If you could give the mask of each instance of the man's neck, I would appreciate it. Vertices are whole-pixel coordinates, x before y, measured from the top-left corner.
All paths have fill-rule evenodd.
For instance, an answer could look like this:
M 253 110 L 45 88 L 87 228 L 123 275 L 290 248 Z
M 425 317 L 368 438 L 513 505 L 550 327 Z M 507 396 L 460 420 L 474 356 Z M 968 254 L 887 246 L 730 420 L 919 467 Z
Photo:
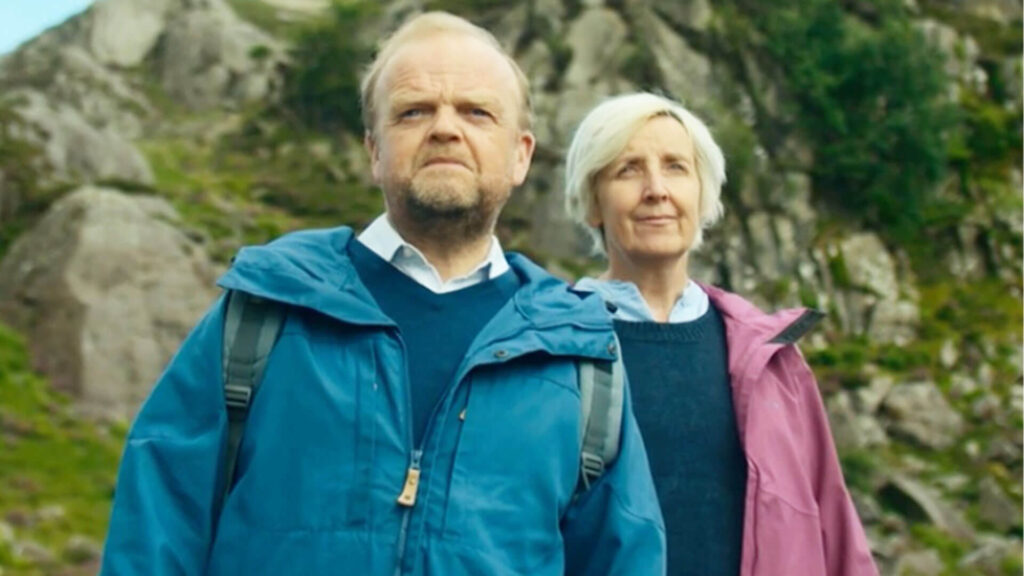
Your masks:
M 667 265 L 663 263 L 646 263 L 610 261 L 609 269 L 602 275 L 602 279 L 612 279 L 632 282 L 636 285 L 656 322 L 667 322 L 676 303 L 680 298 L 689 282 L 687 259 L 684 255 L 682 259 Z
M 445 227 L 412 226 L 406 225 L 389 214 L 388 218 L 392 226 L 402 239 L 419 250 L 430 265 L 434 267 L 443 282 L 467 275 L 487 259 L 493 240 L 492 232 L 468 238 L 452 233 Z

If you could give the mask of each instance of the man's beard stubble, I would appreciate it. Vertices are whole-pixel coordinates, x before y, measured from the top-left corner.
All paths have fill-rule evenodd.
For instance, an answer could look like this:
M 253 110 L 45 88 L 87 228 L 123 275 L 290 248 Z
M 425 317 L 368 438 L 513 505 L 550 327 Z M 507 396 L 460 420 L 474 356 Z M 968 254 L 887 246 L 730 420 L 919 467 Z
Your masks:
M 478 185 L 469 198 L 462 197 L 457 190 L 445 188 L 459 185 L 451 181 L 426 183 L 413 181 L 405 183 L 404 189 L 401 195 L 407 225 L 414 228 L 418 236 L 432 238 L 439 241 L 458 243 L 472 241 L 491 234 L 499 213 L 509 194 L 496 194 L 481 189 Z

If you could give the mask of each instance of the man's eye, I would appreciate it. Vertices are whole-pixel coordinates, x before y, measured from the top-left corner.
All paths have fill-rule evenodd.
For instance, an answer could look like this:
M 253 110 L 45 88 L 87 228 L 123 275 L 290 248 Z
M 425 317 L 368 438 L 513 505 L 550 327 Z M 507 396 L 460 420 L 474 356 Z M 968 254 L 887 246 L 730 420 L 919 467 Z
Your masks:
M 492 116 L 488 110 L 481 108 L 472 108 L 470 111 L 470 115 L 483 118 L 486 117 L 488 118 Z
M 423 110 L 420 108 L 411 108 L 413 109 L 408 109 L 400 113 L 399 116 L 401 118 L 413 118 L 421 116 L 423 114 Z

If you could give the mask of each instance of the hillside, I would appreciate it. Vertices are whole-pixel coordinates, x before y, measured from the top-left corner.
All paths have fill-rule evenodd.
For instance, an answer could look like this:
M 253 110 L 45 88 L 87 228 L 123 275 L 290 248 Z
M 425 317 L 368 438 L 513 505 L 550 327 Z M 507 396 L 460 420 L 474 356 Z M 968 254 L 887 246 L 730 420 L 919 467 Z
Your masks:
M 134 410 L 191 325 L 215 296 L 211 282 L 241 245 L 265 241 L 293 229 L 345 224 L 361 228 L 383 208 L 380 194 L 370 185 L 358 109 L 357 75 L 380 37 L 417 9 L 447 9 L 486 26 L 512 51 L 533 83 L 538 150 L 528 182 L 515 194 L 498 227 L 502 242 L 569 279 L 601 269 L 587 254 L 585 238 L 562 216 L 561 163 L 574 125 L 595 102 L 622 91 L 651 88 L 679 98 L 707 120 L 727 156 L 726 220 L 707 235 L 694 276 L 742 293 L 766 308 L 806 304 L 827 312 L 827 321 L 802 347 L 819 378 L 846 475 L 884 575 L 1020 575 L 1022 567 L 1022 283 L 1024 200 L 1022 193 L 1021 5 L 1007 0 L 778 0 L 606 0 L 396 0 L 392 2 L 304 0 L 100 0 L 91 9 L 0 59 L 0 507 L 0 575 L 90 573 L 103 536 L 121 441 Z

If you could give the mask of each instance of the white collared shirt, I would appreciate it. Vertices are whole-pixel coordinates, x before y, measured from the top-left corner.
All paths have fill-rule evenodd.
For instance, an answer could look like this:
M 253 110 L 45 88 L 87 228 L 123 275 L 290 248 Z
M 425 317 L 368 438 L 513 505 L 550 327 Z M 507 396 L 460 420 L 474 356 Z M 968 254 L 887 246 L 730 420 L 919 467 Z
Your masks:
M 419 284 L 435 293 L 445 293 L 457 291 L 500 276 L 510 269 L 497 238 L 492 236 L 492 242 L 487 256 L 479 265 L 466 275 L 443 281 L 436 269 L 417 248 L 404 240 L 391 224 L 385 213 L 375 219 L 357 238 L 366 247 Z
M 613 315 L 616 319 L 635 322 L 654 321 L 653 315 L 637 286 L 632 282 L 617 280 L 603 280 L 592 278 L 583 278 L 576 283 L 575 288 L 579 290 L 597 292 L 605 302 L 612 304 L 617 308 Z M 709 305 L 709 297 L 698 284 L 690 280 L 670 312 L 668 323 L 674 324 L 692 321 L 701 317 L 707 312 Z

